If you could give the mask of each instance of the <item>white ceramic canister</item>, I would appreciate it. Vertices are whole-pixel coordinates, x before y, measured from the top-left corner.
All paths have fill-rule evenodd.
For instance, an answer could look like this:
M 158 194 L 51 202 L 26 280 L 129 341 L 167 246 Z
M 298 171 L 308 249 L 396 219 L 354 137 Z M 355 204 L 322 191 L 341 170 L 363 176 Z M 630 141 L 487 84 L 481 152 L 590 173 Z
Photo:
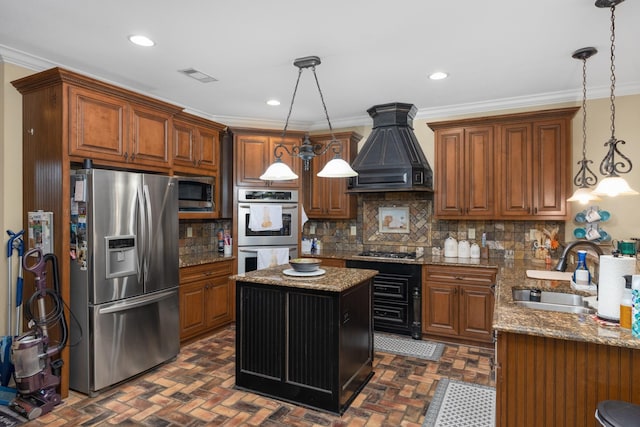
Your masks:
M 458 243 L 458 258 L 469 258 L 470 256 L 470 245 L 468 241 L 464 240 L 463 240 Z
M 474 259 L 479 259 L 480 257 L 480 248 L 478 244 L 474 243 L 473 243 L 470 248 L 470 257 Z
M 452 257 L 454 258 L 458 256 L 458 247 L 457 240 L 452 237 L 449 237 L 445 240 L 444 245 L 444 257 Z

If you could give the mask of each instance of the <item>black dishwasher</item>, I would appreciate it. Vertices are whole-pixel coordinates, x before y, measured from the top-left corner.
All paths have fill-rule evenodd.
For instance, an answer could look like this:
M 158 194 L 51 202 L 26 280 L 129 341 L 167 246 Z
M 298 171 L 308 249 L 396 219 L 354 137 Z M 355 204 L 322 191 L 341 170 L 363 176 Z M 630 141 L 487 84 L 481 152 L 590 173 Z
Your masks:
M 415 339 L 421 339 L 421 273 L 422 269 L 420 264 L 396 263 L 372 261 L 346 260 L 346 267 L 355 268 L 372 269 L 380 272 L 374 277 L 373 296 L 374 330 L 378 331 L 410 336 Z

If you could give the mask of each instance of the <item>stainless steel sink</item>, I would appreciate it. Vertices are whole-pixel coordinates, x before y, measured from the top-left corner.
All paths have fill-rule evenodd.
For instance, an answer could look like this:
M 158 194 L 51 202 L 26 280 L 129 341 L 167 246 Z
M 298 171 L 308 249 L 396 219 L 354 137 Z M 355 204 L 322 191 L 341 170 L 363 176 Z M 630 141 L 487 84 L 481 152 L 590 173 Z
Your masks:
M 539 291 L 528 289 L 513 289 L 512 294 L 513 300 L 515 304 L 524 307 L 542 310 L 551 311 L 572 313 L 585 314 L 589 314 L 596 313 L 594 309 L 588 307 L 582 296 L 569 293 L 543 291 Z

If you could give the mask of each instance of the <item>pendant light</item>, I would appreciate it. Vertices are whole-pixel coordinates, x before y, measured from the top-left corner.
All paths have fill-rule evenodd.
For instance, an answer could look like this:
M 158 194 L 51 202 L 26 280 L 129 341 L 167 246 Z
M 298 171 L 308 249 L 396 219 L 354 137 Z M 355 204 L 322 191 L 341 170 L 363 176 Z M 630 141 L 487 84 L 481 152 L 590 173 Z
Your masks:
M 579 59 L 583 61 L 582 73 L 583 77 L 582 82 L 583 85 L 582 90 L 583 95 L 582 106 L 583 115 L 582 128 L 583 133 L 582 154 L 582 160 L 578 161 L 580 168 L 574 178 L 573 182 L 578 188 L 571 197 L 566 200 L 569 202 L 578 202 L 585 205 L 592 201 L 600 200 L 601 199 L 592 193 L 591 187 L 597 183 L 598 179 L 594 172 L 587 166 L 594 161 L 586 159 L 586 128 L 587 116 L 586 101 L 587 97 L 586 92 L 586 60 L 598 52 L 594 47 L 586 47 L 575 51 L 571 56 L 575 59 Z
M 596 195 L 604 195 L 612 197 L 620 195 L 637 195 L 639 193 L 631 188 L 624 178 L 618 175 L 630 172 L 632 168 L 632 164 L 629 158 L 620 152 L 617 146 L 620 143 L 625 145 L 625 141 L 619 140 L 615 137 L 615 82 L 616 84 L 615 69 L 615 6 L 625 0 L 596 0 L 595 5 L 600 8 L 610 7 L 611 13 L 611 48 L 610 52 L 611 64 L 611 89 L 610 93 L 611 107 L 611 138 L 604 144 L 608 147 L 608 151 L 600 165 L 600 173 L 606 177 L 598 184 L 593 193 Z M 621 158 L 616 160 L 616 155 Z
M 299 69 L 292 99 L 282 135 L 283 141 L 286 134 L 300 79 L 304 69 L 311 68 L 315 79 L 331 135 L 331 141 L 325 146 L 318 143 L 312 144 L 307 133 L 301 146 L 295 146 L 290 150 L 282 143 L 277 144 L 274 148 L 275 161 L 267 169 L 260 179 L 274 181 L 298 179 L 298 175 L 293 172 L 290 167 L 283 162 L 281 158 L 284 152 L 294 157 L 299 157 L 303 162 L 305 171 L 309 170 L 309 163 L 315 157 L 326 153 L 330 148 L 335 155 L 316 176 L 322 177 L 333 178 L 353 177 L 358 175 L 347 162 L 341 158 L 342 145 L 334 136 L 332 127 L 317 76 L 315 67 L 321 63 L 320 58 L 316 56 L 310 56 L 296 59 L 293 64 Z

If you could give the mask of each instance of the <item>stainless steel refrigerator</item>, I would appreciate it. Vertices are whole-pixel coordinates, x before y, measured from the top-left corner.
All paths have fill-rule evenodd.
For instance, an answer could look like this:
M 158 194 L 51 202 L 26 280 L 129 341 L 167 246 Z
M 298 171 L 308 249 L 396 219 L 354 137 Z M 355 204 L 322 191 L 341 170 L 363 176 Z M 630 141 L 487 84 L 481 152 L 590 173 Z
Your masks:
M 173 358 L 179 353 L 178 254 L 178 193 L 175 179 L 167 176 L 95 169 L 85 169 L 71 172 L 71 290 L 70 307 L 74 317 L 70 318 L 70 388 L 92 396 L 101 390 L 132 377 Z

